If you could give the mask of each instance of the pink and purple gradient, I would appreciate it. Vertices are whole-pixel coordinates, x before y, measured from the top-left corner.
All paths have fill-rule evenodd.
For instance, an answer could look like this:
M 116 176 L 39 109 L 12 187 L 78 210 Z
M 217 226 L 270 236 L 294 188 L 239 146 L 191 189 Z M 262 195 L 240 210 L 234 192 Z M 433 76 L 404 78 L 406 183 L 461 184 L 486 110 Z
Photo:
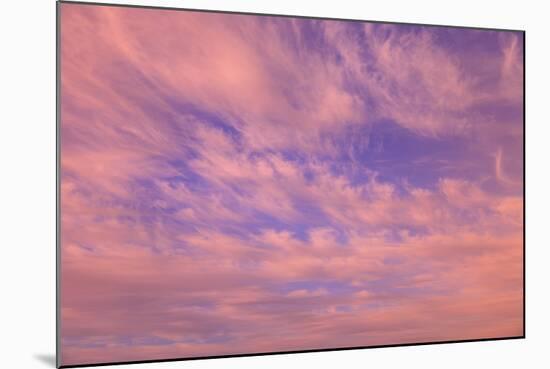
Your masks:
M 115 7 L 60 4 L 61 56 L 61 363 L 65 365 L 281 351 L 518 336 L 523 335 L 523 34 L 514 32 Z

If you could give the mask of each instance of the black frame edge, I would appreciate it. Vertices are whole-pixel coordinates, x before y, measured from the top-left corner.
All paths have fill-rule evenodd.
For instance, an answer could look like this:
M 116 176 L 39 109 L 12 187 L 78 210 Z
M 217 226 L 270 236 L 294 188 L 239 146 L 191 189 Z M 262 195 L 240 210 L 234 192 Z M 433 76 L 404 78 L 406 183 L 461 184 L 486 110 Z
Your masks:
M 61 368 L 61 290 L 60 286 L 61 280 L 61 224 L 60 220 L 61 210 L 61 191 L 60 193 L 61 180 L 60 176 L 61 172 L 61 139 L 60 128 L 61 124 L 60 120 L 61 108 L 61 96 L 60 92 L 61 86 L 60 78 L 61 72 L 61 59 L 60 55 L 61 39 L 61 24 L 60 20 L 61 2 L 56 1 L 55 5 L 56 27 L 55 41 L 56 73 L 55 91 L 56 109 L 56 124 L 55 122 L 56 136 L 55 140 L 56 150 L 55 174 L 56 182 L 56 334 L 55 340 L 56 348 L 56 356 L 55 364 L 57 368 Z
M 523 41 L 523 336 L 525 339 L 526 333 L 526 199 L 527 201 L 526 192 L 526 31 L 522 31 Z
M 142 360 L 119 362 L 104 362 L 84 364 L 64 365 L 59 366 L 59 368 L 70 368 L 93 367 L 116 365 L 146 364 L 151 363 L 178 362 L 200 360 L 232 358 L 251 357 L 276 355 L 291 354 L 319 353 L 326 352 L 348 351 L 352 350 L 371 349 L 402 347 L 438 345 L 443 344 L 474 343 L 479 342 L 503 341 L 510 340 L 525 339 L 524 335 L 519 336 L 473 339 L 457 340 L 413 343 L 406 343 L 368 346 L 346 347 L 340 347 L 324 349 L 314 349 L 286 351 L 264 352 L 245 354 L 235 354 L 179 358 L 175 358 L 155 360 Z
M 381 24 L 386 24 L 411 26 L 440 27 L 466 29 L 470 29 L 484 31 L 522 32 L 525 31 L 520 29 L 511 29 L 484 27 L 470 26 L 447 25 L 443 24 L 419 23 L 392 21 L 381 21 L 365 19 L 349 18 L 342 18 L 285 14 L 263 13 L 240 11 L 219 10 L 209 9 L 190 8 L 147 5 L 136 5 L 120 3 L 97 2 L 93 1 L 65 0 L 58 0 L 59 3 L 81 5 L 116 7 L 143 9 L 160 10 L 183 11 L 214 13 L 224 14 L 241 15 L 267 16 L 272 17 L 297 18 L 323 20 L 361 22 L 365 22 Z

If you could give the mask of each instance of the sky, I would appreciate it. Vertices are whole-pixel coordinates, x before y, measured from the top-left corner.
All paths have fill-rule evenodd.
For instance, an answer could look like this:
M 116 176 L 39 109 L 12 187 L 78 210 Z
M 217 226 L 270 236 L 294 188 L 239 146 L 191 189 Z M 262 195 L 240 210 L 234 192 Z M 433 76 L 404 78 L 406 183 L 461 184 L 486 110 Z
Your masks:
M 175 358 L 520 336 L 523 332 L 523 35 L 518 32 L 166 10 L 113 7 L 62 3 L 60 7 L 61 161 L 61 361 L 62 365 Z

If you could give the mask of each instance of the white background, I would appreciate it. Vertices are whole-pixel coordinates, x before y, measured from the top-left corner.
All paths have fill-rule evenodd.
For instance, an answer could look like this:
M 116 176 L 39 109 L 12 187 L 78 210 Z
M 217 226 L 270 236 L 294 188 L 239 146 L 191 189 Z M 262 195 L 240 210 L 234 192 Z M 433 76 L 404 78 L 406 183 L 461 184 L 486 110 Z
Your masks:
M 198 369 L 231 368 L 282 368 L 333 367 L 362 368 L 366 366 L 390 368 L 476 368 L 481 367 L 498 368 L 549 368 L 550 311 L 548 282 L 550 278 L 549 205 L 550 118 L 548 113 L 550 102 L 549 86 L 550 50 L 549 12 L 544 10 L 545 1 L 497 1 L 386 0 L 373 2 L 345 0 L 319 2 L 308 0 L 210 0 L 127 1 L 136 4 L 348 18 L 520 29 L 526 30 L 527 70 L 527 217 L 527 339 L 520 340 L 332 352 L 133 365 L 132 368 L 189 368 Z M 8 0 L 1 3 L 0 36 L 0 118 L 0 367 L 11 368 L 54 367 L 55 341 L 55 4 L 53 0 Z

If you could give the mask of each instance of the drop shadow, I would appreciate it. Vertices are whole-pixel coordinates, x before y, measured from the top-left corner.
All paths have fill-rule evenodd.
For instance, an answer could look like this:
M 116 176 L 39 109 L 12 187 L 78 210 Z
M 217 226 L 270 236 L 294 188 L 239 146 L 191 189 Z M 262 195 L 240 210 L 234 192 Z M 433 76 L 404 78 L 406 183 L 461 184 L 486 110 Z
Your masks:
M 56 368 L 56 356 L 53 354 L 34 354 L 33 357 L 37 360 L 49 366 L 49 367 Z

